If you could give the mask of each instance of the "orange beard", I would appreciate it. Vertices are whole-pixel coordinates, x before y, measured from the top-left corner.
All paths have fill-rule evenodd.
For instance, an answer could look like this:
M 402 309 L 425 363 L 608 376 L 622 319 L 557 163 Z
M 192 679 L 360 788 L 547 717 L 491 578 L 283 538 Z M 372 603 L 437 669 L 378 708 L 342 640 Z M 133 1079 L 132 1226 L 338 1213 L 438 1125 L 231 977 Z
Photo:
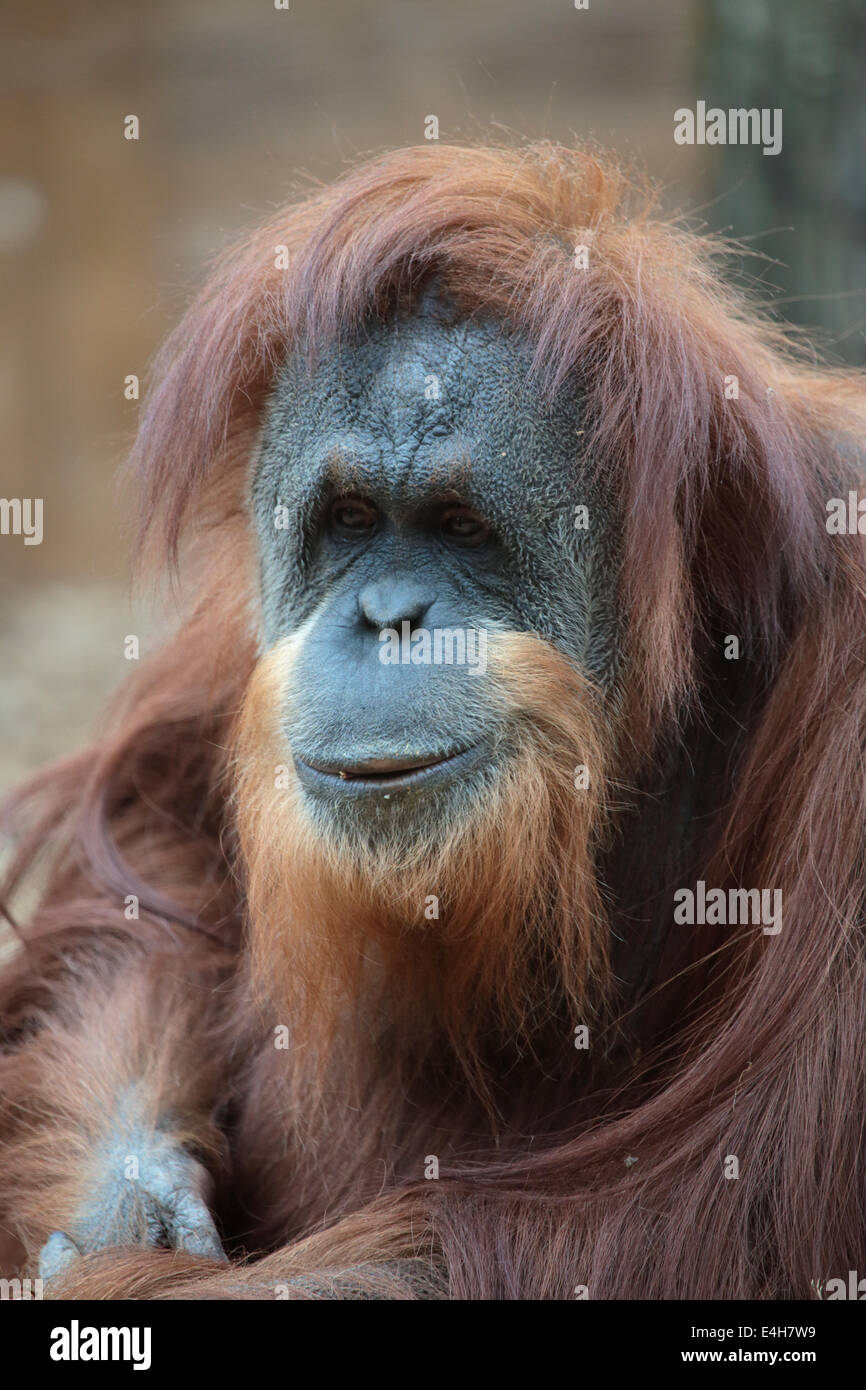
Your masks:
M 252 970 L 257 992 L 276 1006 L 313 1065 L 323 1065 L 338 1034 L 348 1027 L 360 1041 L 385 1040 L 426 1056 L 446 1038 L 466 1072 L 478 1072 L 481 1047 L 503 1037 L 529 1050 L 545 1022 L 564 1011 L 574 1024 L 588 1021 L 604 994 L 607 974 L 606 929 L 594 867 L 603 822 L 606 730 L 599 716 L 599 694 L 552 646 L 528 634 L 491 634 L 486 677 L 503 711 L 514 753 L 491 788 L 458 823 L 434 824 L 407 849 L 400 837 L 383 837 L 371 848 L 348 845 L 313 820 L 295 773 L 282 725 L 291 705 L 291 672 L 300 637 L 287 638 L 263 658 L 252 676 L 236 730 L 234 761 L 238 829 L 249 907 Z M 577 766 L 588 769 L 589 789 L 574 786 Z

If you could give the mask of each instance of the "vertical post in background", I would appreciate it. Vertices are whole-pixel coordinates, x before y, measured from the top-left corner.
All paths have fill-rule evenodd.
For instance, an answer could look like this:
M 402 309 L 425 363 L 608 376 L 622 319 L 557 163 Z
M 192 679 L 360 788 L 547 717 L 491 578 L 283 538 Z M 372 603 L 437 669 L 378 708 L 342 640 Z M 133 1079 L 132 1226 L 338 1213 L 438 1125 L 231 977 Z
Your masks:
M 782 264 L 747 262 L 745 270 L 780 289 L 780 313 L 797 323 L 816 327 L 829 351 L 854 364 L 866 362 L 866 103 L 862 94 L 866 64 L 866 7 L 858 0 L 704 0 L 703 30 L 695 49 L 700 66 L 696 90 L 708 107 L 783 109 L 783 147 L 779 155 L 763 155 L 760 145 L 717 145 L 704 151 L 708 195 L 718 200 L 708 220 L 714 226 L 730 226 L 731 232 Z

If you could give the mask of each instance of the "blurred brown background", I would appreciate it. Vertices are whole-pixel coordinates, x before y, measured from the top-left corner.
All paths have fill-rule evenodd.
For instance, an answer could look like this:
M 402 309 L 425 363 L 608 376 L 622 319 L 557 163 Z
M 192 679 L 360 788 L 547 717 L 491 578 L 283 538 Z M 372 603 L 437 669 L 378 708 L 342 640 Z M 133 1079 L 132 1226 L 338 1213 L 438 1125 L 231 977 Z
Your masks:
M 96 732 L 105 695 L 129 669 L 122 652 L 125 634 L 139 633 L 145 655 L 154 623 L 129 604 L 127 577 L 130 499 L 117 494 L 113 479 L 134 430 L 138 405 L 123 398 L 123 378 L 133 372 L 146 381 L 148 361 L 214 252 L 290 194 L 299 173 L 328 180 L 362 154 L 423 140 L 425 115 L 438 115 L 442 141 L 502 136 L 593 139 L 638 161 L 667 186 L 670 206 L 700 208 L 706 224 L 748 239 L 770 259 L 750 265 L 789 316 L 819 327 L 825 350 L 852 361 L 864 361 L 866 259 L 862 165 L 866 119 L 861 95 L 865 20 L 858 0 L 590 0 L 586 11 L 565 0 L 296 0 L 283 12 L 269 0 L 44 0 L 4 0 L 4 39 L 0 53 L 0 276 L 4 300 L 0 369 L 1 496 L 44 498 L 44 541 L 28 548 L 19 536 L 0 536 L 0 787 Z M 682 147 L 673 141 L 673 112 L 700 99 L 711 105 L 783 107 L 785 144 L 779 157 L 764 157 L 759 148 Z M 140 140 L 126 141 L 122 124 L 129 113 L 140 119 Z

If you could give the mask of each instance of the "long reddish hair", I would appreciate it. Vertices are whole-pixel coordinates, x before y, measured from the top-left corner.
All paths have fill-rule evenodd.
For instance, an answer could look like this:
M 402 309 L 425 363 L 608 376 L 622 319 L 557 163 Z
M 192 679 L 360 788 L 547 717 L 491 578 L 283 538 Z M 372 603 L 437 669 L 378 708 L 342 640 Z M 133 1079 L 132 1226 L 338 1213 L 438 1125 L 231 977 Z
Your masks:
M 456 1297 L 569 1297 L 579 1284 L 594 1297 L 803 1297 L 861 1257 L 866 1239 L 866 1177 L 859 1154 L 866 1103 L 862 1042 L 866 995 L 863 937 L 866 712 L 864 552 L 861 537 L 827 535 L 825 501 L 856 487 L 855 456 L 864 418 L 856 373 L 816 367 L 777 324 L 726 281 L 724 245 L 671 222 L 610 163 L 547 144 L 521 150 L 432 146 L 392 152 L 275 216 L 223 259 L 159 357 L 133 457 L 144 497 L 142 550 L 159 569 L 181 558 L 195 596 L 179 635 L 128 684 L 95 748 L 39 775 L 13 803 L 18 843 L 4 902 L 50 845 L 42 901 L 26 931 L 28 950 L 6 969 L 0 999 L 10 1029 L 50 989 L 71 934 L 109 943 L 177 943 L 214 960 L 232 959 L 248 924 L 247 863 L 239 854 L 231 751 L 258 656 L 248 601 L 255 582 L 245 511 L 247 476 L 267 396 L 288 354 L 316 356 L 411 301 L 432 274 L 467 312 L 493 312 L 534 345 L 533 382 L 547 398 L 577 377 L 587 400 L 579 455 L 611 481 L 623 520 L 623 567 L 617 583 L 627 662 L 618 765 L 607 812 L 661 786 L 670 760 L 716 739 L 691 827 L 682 801 L 649 817 L 639 853 L 614 832 L 597 849 L 598 892 L 615 933 L 644 955 L 639 979 L 605 1006 L 604 1042 L 583 1078 L 568 1074 L 576 1099 L 532 1116 L 532 1087 L 523 1076 L 509 1142 L 483 1144 L 459 1104 L 452 1113 L 460 1141 L 437 1182 L 415 1183 L 397 1161 L 380 1195 L 318 1159 L 327 1196 L 268 1184 L 273 1210 L 259 1230 L 259 1249 L 316 1231 L 280 1269 L 431 1257 Z M 735 927 L 713 936 L 672 926 L 672 891 L 702 878 L 713 885 L 782 889 L 785 923 L 777 936 Z M 394 1118 L 401 1089 L 386 1057 L 367 1086 L 359 1163 L 423 1148 L 432 1117 Z M 629 856 L 660 865 L 675 834 L 689 845 L 662 883 L 656 937 L 626 902 Z M 738 636 L 744 675 L 729 694 L 728 747 L 714 736 L 723 680 L 714 655 L 725 633 Z M 218 1287 L 181 1261 L 163 1272 L 162 1297 Z M 239 1121 L 263 1161 L 280 1142 L 276 1118 Z M 147 1288 L 148 1257 L 126 1257 L 111 1288 Z M 331 1138 L 346 1167 L 338 1068 L 331 1076 Z M 140 921 L 123 920 L 123 895 L 140 897 Z M 726 1156 L 738 1157 L 740 1178 L 724 1178 Z

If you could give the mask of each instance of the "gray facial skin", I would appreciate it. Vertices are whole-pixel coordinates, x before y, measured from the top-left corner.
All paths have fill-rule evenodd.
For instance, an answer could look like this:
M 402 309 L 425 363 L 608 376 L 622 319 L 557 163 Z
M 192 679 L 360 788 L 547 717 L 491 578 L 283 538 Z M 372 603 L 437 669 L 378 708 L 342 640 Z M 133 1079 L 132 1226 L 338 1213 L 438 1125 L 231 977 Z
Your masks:
M 397 320 L 322 360 L 311 374 L 300 360 L 290 363 L 270 402 L 250 501 L 260 547 L 263 643 L 266 650 L 307 622 L 285 731 L 306 793 L 345 825 L 382 813 L 382 797 L 399 797 L 405 809 L 421 796 L 427 801 L 485 776 L 508 750 L 495 692 L 488 679 L 464 665 L 383 665 L 379 631 L 409 622 L 412 628 L 534 632 L 552 642 L 581 671 L 608 687 L 616 676 L 615 561 L 611 543 L 611 505 L 579 464 L 584 422 L 577 390 L 545 408 L 529 379 L 528 347 L 490 322 L 449 323 L 443 313 L 432 309 Z M 589 506 L 589 530 L 575 529 L 575 506 Z

